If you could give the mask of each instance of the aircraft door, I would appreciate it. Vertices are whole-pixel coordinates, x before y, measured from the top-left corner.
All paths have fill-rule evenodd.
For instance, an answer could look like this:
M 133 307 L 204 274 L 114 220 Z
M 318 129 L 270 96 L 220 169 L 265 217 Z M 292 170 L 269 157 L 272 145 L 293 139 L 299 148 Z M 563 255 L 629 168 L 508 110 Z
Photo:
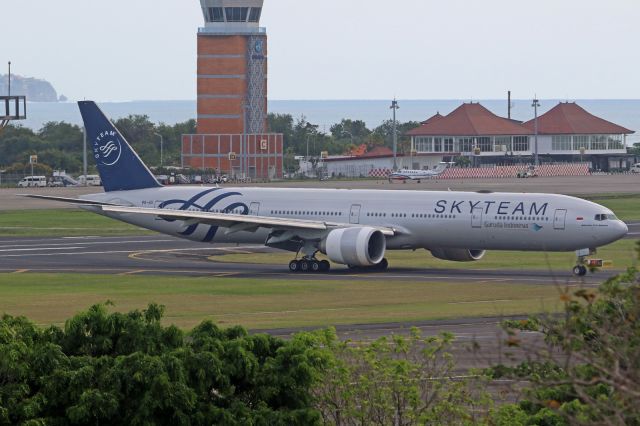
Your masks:
M 359 218 L 361 207 L 361 205 L 352 205 L 350 210 L 350 214 L 349 221 L 352 224 L 359 224 Z
M 258 216 L 259 214 L 260 203 L 258 202 L 252 202 L 250 205 L 249 211 L 249 215 L 254 216 Z
M 483 208 L 481 208 L 477 207 L 473 209 L 471 217 L 471 222 L 472 228 L 482 228 L 483 210 Z
M 559 210 L 555 210 L 554 221 L 554 229 L 557 230 L 563 230 L 565 229 L 566 217 L 567 210 L 561 209 L 557 209 Z

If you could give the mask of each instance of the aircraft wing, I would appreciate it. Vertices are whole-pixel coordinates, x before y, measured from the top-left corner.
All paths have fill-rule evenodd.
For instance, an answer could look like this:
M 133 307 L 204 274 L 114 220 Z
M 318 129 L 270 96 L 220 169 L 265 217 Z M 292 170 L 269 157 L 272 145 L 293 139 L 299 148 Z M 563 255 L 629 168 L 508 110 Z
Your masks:
M 190 224 L 202 224 L 218 226 L 229 228 L 229 233 L 260 228 L 267 228 L 277 230 L 309 230 L 322 231 L 348 227 L 358 227 L 363 225 L 355 224 L 273 217 L 194 211 L 116 206 L 108 205 L 101 205 L 101 211 L 128 214 L 143 214 L 171 220 L 180 220 Z M 395 236 L 397 232 L 394 228 L 380 226 L 372 226 L 387 236 Z
M 17 194 L 17 196 L 39 199 L 62 202 L 79 205 L 105 206 L 117 206 L 117 204 L 87 200 L 82 199 L 62 197 L 42 195 L 30 194 Z

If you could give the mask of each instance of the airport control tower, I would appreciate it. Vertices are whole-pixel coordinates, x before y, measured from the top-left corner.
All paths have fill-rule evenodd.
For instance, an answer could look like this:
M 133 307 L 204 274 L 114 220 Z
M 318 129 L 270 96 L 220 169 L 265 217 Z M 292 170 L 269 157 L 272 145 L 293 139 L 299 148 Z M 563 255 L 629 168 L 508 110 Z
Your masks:
M 225 174 L 236 179 L 274 179 L 283 177 L 283 134 L 267 133 L 267 31 L 259 25 L 264 0 L 200 0 L 206 26 L 198 29 L 197 86 L 197 134 L 182 135 L 182 166 L 202 170 L 206 173 Z
M 235 134 L 246 133 L 253 134 L 264 133 L 266 129 L 267 105 L 267 38 L 266 29 L 259 26 L 263 3 L 263 0 L 200 0 L 206 26 L 198 29 L 197 89 L 198 95 L 198 134 Z

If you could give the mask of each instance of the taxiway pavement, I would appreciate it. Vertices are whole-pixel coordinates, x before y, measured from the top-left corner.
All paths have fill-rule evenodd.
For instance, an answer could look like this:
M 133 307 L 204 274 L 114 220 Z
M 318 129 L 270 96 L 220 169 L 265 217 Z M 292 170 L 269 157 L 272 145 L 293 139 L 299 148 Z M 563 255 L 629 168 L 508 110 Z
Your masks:
M 337 265 L 328 273 L 290 273 L 286 264 L 275 264 L 229 263 L 224 260 L 224 254 L 252 253 L 269 251 L 273 249 L 252 245 L 207 245 L 162 235 L 107 237 L 9 238 L 0 238 L 0 272 L 23 272 L 166 275 L 250 278 L 274 278 L 288 280 L 343 280 L 347 279 L 397 281 L 445 281 L 460 282 L 473 281 L 478 283 L 503 282 L 543 285 L 554 285 L 560 283 L 580 282 L 584 285 L 596 285 L 614 272 L 606 271 L 581 279 L 573 277 L 569 269 L 562 271 L 528 270 L 446 269 L 398 268 L 391 265 L 388 271 L 380 273 L 356 271 Z

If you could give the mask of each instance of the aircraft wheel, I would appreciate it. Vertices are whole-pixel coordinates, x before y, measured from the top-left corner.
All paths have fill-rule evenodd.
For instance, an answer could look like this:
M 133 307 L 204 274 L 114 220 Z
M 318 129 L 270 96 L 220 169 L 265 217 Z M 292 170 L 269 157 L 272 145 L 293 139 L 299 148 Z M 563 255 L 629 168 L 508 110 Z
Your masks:
M 320 270 L 323 272 L 328 272 L 330 269 L 330 262 L 326 260 L 323 260 L 319 262 L 320 266 Z
M 309 262 L 309 268 L 311 272 L 318 272 L 321 270 L 320 263 L 317 261 L 314 260 Z
M 383 258 L 380 263 L 376 265 L 376 269 L 381 270 L 379 271 L 384 271 L 388 269 L 388 264 L 389 266 L 388 260 L 385 258 Z
M 299 261 L 295 260 L 291 260 L 289 264 L 289 270 L 292 272 L 298 272 L 300 269 Z
M 309 262 L 305 260 L 301 260 L 300 263 L 300 270 L 303 272 L 308 272 L 310 267 Z
M 573 269 L 573 273 L 575 276 L 579 276 L 581 277 L 586 275 L 587 273 L 587 268 L 583 265 L 576 265 Z

